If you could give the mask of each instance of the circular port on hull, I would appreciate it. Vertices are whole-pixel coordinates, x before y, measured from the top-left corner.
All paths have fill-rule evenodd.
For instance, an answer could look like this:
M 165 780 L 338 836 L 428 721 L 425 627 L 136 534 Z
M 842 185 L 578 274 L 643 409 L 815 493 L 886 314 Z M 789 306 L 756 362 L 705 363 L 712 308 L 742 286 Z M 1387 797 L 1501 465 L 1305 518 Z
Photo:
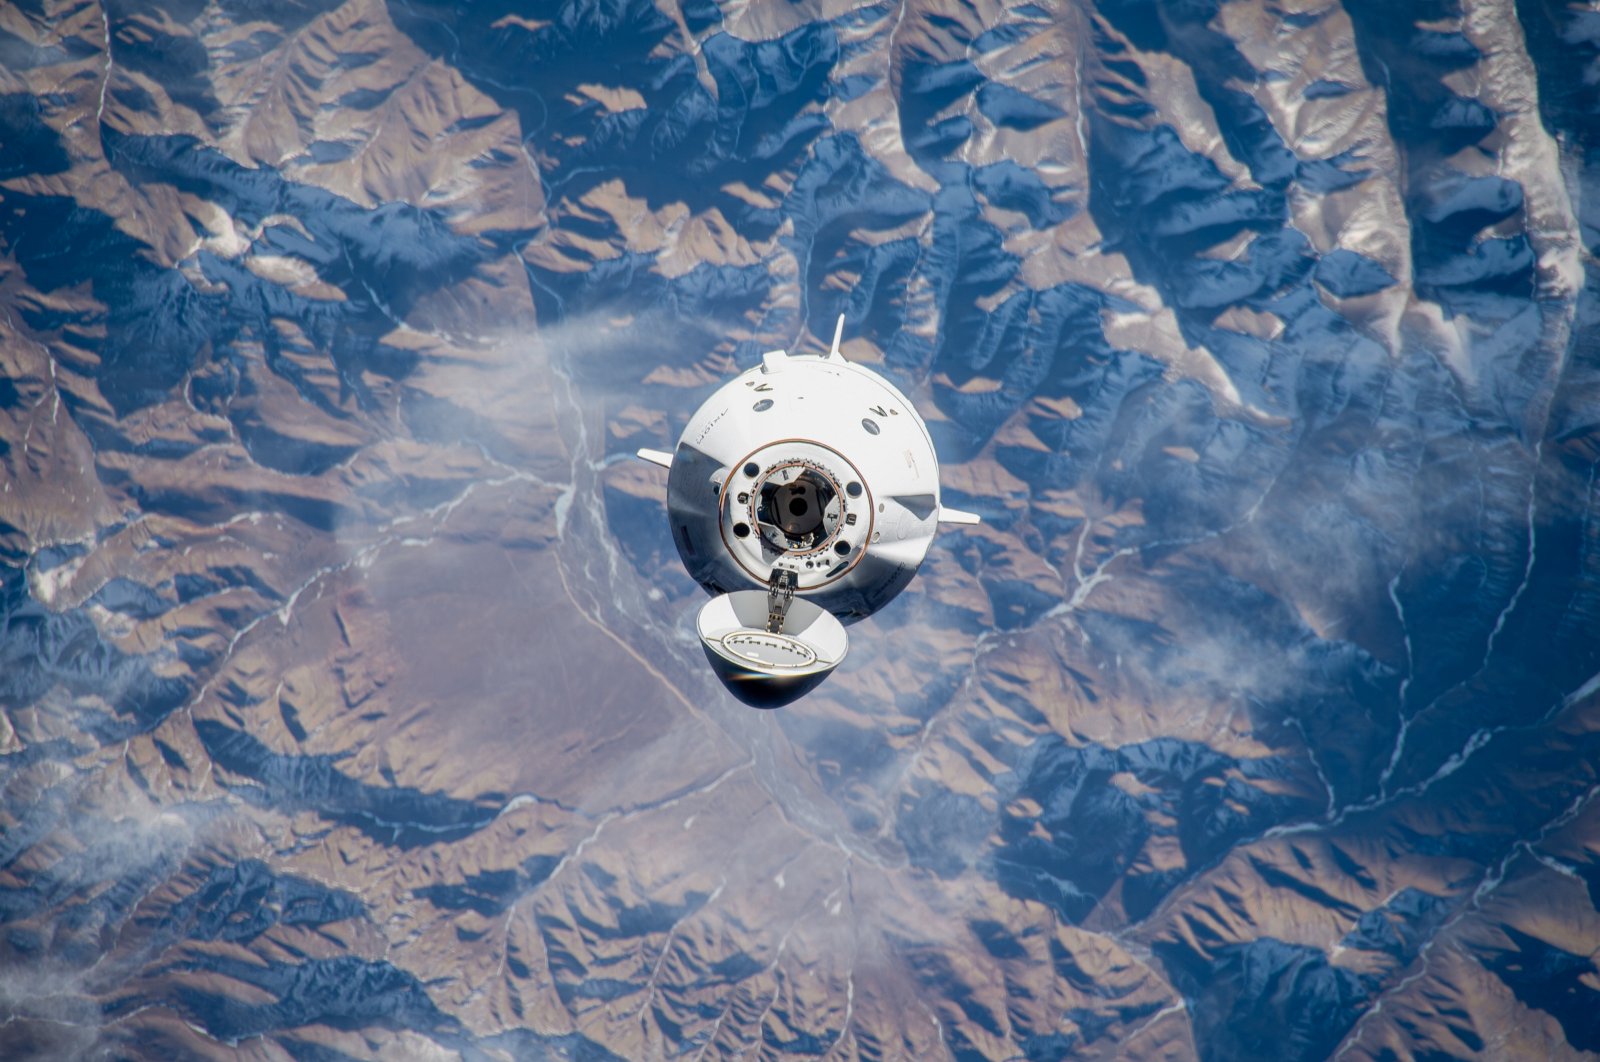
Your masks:
M 837 452 L 807 439 L 780 440 L 730 462 L 728 474 L 712 481 L 720 484 L 718 530 L 728 558 L 757 586 L 765 586 L 775 565 L 784 559 L 798 577 L 796 593 L 805 594 L 848 577 L 867 550 L 875 516 L 870 490 L 864 483 L 860 472 Z M 741 584 L 723 578 L 707 588 L 719 592 Z M 754 466 L 758 469 L 754 476 L 739 475 Z
M 839 506 L 835 504 L 836 491 L 827 477 L 816 471 L 807 469 L 788 482 L 767 481 L 761 486 L 757 518 L 759 523 L 774 527 L 782 534 L 782 541 L 770 535 L 774 546 L 788 550 L 807 550 L 815 547 L 823 536 L 831 534 L 839 519 Z

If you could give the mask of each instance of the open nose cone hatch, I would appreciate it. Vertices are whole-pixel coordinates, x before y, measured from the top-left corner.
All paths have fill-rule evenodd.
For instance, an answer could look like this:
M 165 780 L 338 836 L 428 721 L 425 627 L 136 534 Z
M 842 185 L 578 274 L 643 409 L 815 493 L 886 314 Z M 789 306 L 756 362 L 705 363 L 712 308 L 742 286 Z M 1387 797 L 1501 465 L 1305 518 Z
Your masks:
M 802 598 L 789 601 L 778 631 L 772 630 L 769 591 L 745 590 L 720 595 L 707 602 L 698 613 L 697 628 L 705 654 L 719 680 L 739 700 L 754 707 L 775 708 L 788 704 L 813 689 L 843 660 L 848 648 L 848 636 L 842 624 L 831 613 Z

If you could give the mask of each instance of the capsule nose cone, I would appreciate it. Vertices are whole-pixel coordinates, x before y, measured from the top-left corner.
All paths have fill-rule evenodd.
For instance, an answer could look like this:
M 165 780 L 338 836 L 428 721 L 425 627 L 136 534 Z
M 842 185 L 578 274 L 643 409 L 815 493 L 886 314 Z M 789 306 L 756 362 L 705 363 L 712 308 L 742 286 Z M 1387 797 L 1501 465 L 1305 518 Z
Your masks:
M 697 618 L 697 629 L 709 663 L 721 682 L 737 700 L 757 708 L 775 708 L 791 703 L 817 686 L 843 660 L 848 648 L 848 635 L 834 615 L 804 599 L 796 599 L 789 605 L 782 634 L 766 631 L 767 596 L 764 591 L 752 590 L 720 595 L 703 606 Z
M 832 670 L 832 666 L 800 674 L 784 674 L 736 662 L 708 642 L 703 647 L 714 672 L 730 694 L 743 703 L 752 707 L 766 709 L 782 707 L 793 702 L 819 685 Z

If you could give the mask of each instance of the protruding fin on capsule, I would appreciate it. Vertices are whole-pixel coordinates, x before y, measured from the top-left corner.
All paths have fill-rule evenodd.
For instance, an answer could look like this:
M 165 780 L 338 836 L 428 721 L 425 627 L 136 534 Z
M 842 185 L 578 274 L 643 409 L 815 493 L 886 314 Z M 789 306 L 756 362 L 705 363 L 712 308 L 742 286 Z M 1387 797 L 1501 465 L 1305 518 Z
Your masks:
M 837 359 L 844 360 L 840 349 L 843 329 L 845 324 L 845 315 L 841 314 L 838 319 L 830 350 L 828 357 L 832 359 Z
M 941 505 L 939 509 L 938 521 L 943 524 L 975 525 L 981 523 L 981 517 L 977 514 Z
M 646 448 L 641 448 L 635 452 L 639 458 L 662 467 L 670 469 L 673 459 L 673 454 L 669 452 Z

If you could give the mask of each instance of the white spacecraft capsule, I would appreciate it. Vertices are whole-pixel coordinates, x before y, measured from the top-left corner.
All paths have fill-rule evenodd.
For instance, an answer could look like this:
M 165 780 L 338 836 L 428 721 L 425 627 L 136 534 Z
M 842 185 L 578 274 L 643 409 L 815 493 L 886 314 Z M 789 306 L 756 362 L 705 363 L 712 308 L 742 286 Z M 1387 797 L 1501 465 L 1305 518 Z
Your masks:
M 720 387 L 691 417 L 673 453 L 640 449 L 638 456 L 668 468 L 667 507 L 671 533 L 686 569 L 714 598 L 700 610 L 697 626 L 708 660 L 725 686 L 741 701 L 759 707 L 779 707 L 813 689 L 843 660 L 849 644 L 844 626 L 879 610 L 909 583 L 925 556 L 939 523 L 978 523 L 977 515 L 940 506 L 937 458 L 926 426 L 903 394 L 871 369 L 845 361 L 839 349 L 844 322 L 842 315 L 827 355 L 791 356 L 782 351 L 767 352 L 761 363 Z

